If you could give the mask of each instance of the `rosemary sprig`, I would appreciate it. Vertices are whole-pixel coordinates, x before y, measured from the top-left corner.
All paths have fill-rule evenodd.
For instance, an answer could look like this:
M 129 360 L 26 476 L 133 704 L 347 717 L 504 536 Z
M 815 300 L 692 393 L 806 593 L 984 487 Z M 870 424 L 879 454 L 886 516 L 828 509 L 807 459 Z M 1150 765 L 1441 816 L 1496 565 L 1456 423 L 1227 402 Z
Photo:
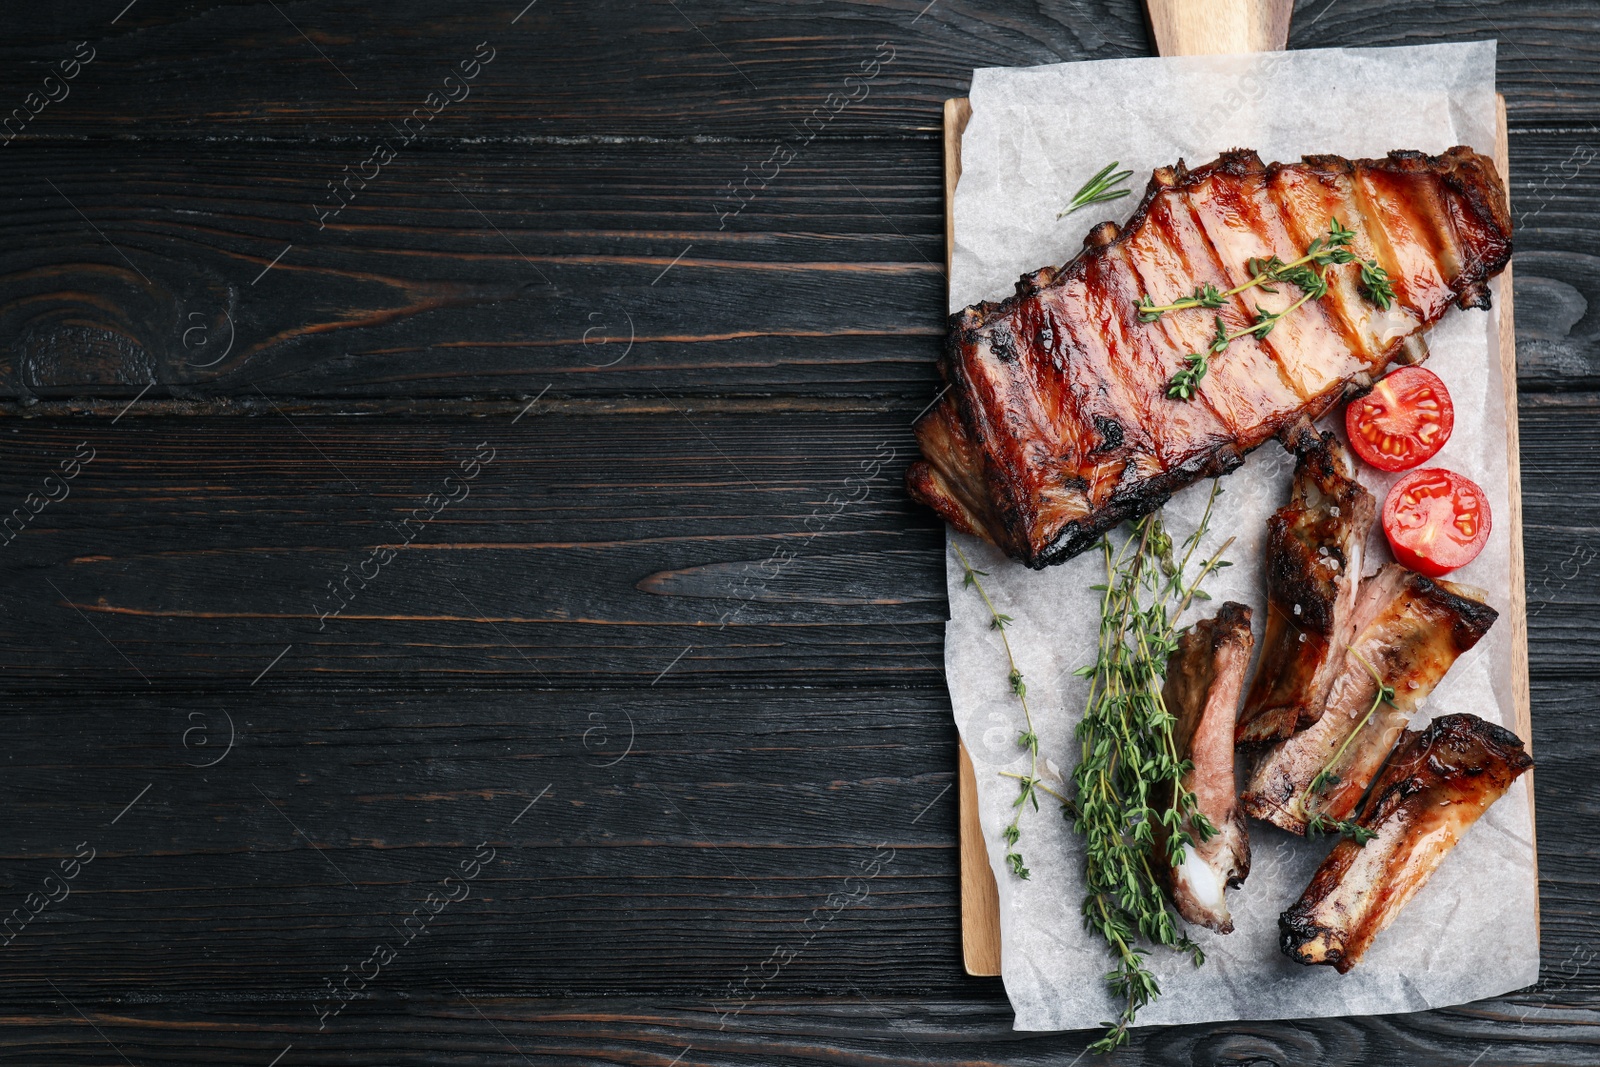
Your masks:
M 1006 625 L 1014 620 L 1009 616 L 998 611 L 978 578 L 988 573 L 972 567 L 959 545 L 952 544 L 963 569 L 963 586 L 977 590 L 989 612 L 991 627 L 999 632 L 1009 665 L 1008 681 L 1012 692 L 1018 697 L 1024 714 L 1025 728 L 1019 735 L 1018 744 L 1030 753 L 1030 770 L 1028 775 L 1006 775 L 1019 779 L 1019 794 L 1013 804 L 1013 818 L 1001 833 L 1007 847 L 1006 860 L 1014 875 L 1027 880 L 1031 875 L 1016 847 L 1020 837 L 1020 818 L 1025 804 L 1031 800 L 1034 810 L 1039 808 L 1037 790 L 1043 788 L 1038 772 L 1038 740 L 1027 699 L 1027 689 L 1006 634 Z
M 1070 199 L 1067 208 L 1057 215 L 1058 220 L 1080 209 L 1094 204 L 1112 201 L 1130 195 L 1131 190 L 1114 188 L 1132 176 L 1132 170 L 1114 171 L 1119 162 L 1113 161 L 1087 181 Z
M 1326 292 L 1326 283 L 1318 276 L 1315 285 L 1306 289 L 1301 297 L 1279 312 L 1271 312 L 1258 307 L 1256 317 L 1252 325 L 1227 336 L 1228 342 L 1251 333 L 1262 339 L 1269 334 L 1279 321 L 1312 299 Z
M 1209 574 L 1228 564 L 1220 558 L 1232 537 L 1191 578 L 1187 576 L 1222 488 L 1215 482 L 1200 524 L 1183 544 L 1177 558 L 1159 513 L 1141 519 L 1119 549 L 1102 540 L 1105 568 L 1099 638 L 1095 661 L 1076 671 L 1090 682 L 1085 714 L 1076 731 L 1082 756 L 1073 774 L 1073 799 L 1064 807 L 1085 842 L 1085 897 L 1081 911 L 1086 926 L 1105 940 L 1115 963 L 1106 980 L 1124 1008 L 1092 1050 L 1106 1053 L 1123 1044 L 1138 1012 L 1160 993 L 1140 941 L 1189 952 L 1197 966 L 1205 959 L 1197 944 L 1179 932 L 1157 874 L 1163 865 L 1182 862 L 1186 848 L 1217 833 L 1181 780 L 1193 765 L 1180 757 L 1172 730 L 1177 722 L 1163 704 L 1161 685 L 1168 659 L 1180 635 L 1175 622 L 1193 600 L 1209 598 L 1199 586 Z M 1158 850 L 1156 825 L 1161 825 L 1166 847 Z

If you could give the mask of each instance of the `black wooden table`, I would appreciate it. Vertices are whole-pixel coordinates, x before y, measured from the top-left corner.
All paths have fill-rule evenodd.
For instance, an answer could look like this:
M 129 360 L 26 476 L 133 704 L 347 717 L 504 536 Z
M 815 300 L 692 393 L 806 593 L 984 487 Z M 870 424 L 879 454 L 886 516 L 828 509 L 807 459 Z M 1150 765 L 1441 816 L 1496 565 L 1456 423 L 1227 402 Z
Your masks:
M 972 67 L 1151 54 L 1135 3 L 773 2 L 514 0 L 506 4 L 95 1 L 8 10 L 0 82 L 4 228 L 0 232 L 0 559 L 7 598 L 0 633 L 4 726 L 0 1059 L 17 1064 L 1071 1064 L 1092 1035 L 1017 1036 L 999 982 L 964 977 L 959 954 L 952 726 L 940 668 L 944 601 L 940 528 L 901 491 L 913 417 L 932 396 L 943 309 L 940 101 L 964 92 Z M 1497 38 L 1511 133 L 1545 978 L 1536 989 L 1459 1009 L 1381 1018 L 1140 1030 L 1120 1064 L 1600 1064 L 1594 794 L 1600 450 L 1600 254 L 1600 14 L 1582 0 L 1474 0 L 1424 5 L 1315 0 L 1295 12 L 1293 48 Z M 1405 86 L 1373 86 L 1374 108 Z

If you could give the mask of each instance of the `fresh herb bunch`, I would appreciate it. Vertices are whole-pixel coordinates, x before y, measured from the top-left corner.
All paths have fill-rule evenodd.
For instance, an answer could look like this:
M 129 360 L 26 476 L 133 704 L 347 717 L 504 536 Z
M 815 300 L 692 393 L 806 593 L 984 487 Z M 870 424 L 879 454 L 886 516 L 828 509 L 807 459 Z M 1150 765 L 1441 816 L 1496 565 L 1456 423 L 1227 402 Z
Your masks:
M 1249 258 L 1245 266 L 1251 277 L 1239 285 L 1223 291 L 1208 283 L 1197 286 L 1190 296 L 1159 306 L 1146 294 L 1135 304 L 1140 322 L 1155 322 L 1166 313 L 1200 308 L 1215 310 L 1223 308 L 1229 298 L 1253 288 L 1276 295 L 1275 285 L 1289 283 L 1300 289 L 1302 296 L 1280 311 L 1272 312 L 1257 305 L 1251 325 L 1229 333 L 1220 315 L 1216 315 L 1216 333 L 1206 352 L 1185 354 L 1183 367 L 1168 380 L 1166 396 L 1186 401 L 1193 398 L 1209 369 L 1209 356 L 1225 351 L 1232 341 L 1249 334 L 1264 339 L 1277 323 L 1310 300 L 1323 298 L 1328 290 L 1326 272 L 1330 267 L 1358 261 L 1363 295 L 1383 310 L 1389 309 L 1395 296 L 1386 271 L 1373 260 L 1359 260 L 1349 248 L 1356 234 L 1333 217 L 1327 233 L 1312 240 L 1303 256 L 1285 263 L 1279 256 Z
M 1094 586 L 1103 594 L 1097 659 L 1075 673 L 1090 680 L 1085 714 L 1076 731 L 1082 755 L 1073 775 L 1073 796 L 1064 809 L 1085 842 L 1085 898 L 1081 909 L 1086 926 L 1106 940 L 1116 964 L 1106 977 L 1112 992 L 1126 1003 L 1122 1013 L 1092 1049 L 1101 1054 L 1124 1044 L 1138 1011 L 1160 994 L 1154 974 L 1145 966 L 1142 942 L 1190 952 L 1197 967 L 1205 959 L 1198 945 L 1179 932 L 1156 872 L 1167 864 L 1182 863 L 1185 848 L 1218 832 L 1198 811 L 1195 796 L 1181 784 L 1192 763 L 1180 757 L 1173 733 L 1176 721 L 1165 706 L 1161 691 L 1167 663 L 1181 632 L 1175 622 L 1192 601 L 1210 598 L 1200 587 L 1207 575 L 1229 564 L 1220 557 L 1234 539 L 1230 538 L 1189 579 L 1188 568 L 1208 528 L 1221 483 L 1215 482 L 1200 525 L 1180 546 L 1177 559 L 1159 513 L 1140 519 L 1120 549 L 1103 540 L 1106 584 Z M 1164 828 L 1165 854 L 1158 854 L 1156 823 Z
M 1057 215 L 1058 220 L 1080 209 L 1091 205 L 1115 200 L 1130 195 L 1131 190 L 1115 188 L 1133 175 L 1131 170 L 1116 171 L 1118 161 L 1113 161 L 1087 181 L 1070 199 L 1067 208 Z
M 1035 812 L 1039 808 L 1038 789 L 1053 792 L 1040 783 L 1038 771 L 1038 740 L 1027 699 L 1027 688 L 1006 634 L 1006 627 L 1013 619 L 997 610 L 979 579 L 988 576 L 985 572 L 972 567 L 959 545 L 952 545 L 964 571 L 963 586 L 977 590 L 989 612 L 991 627 L 999 632 L 1009 665 L 1008 681 L 1011 690 L 1017 697 L 1023 709 L 1025 728 L 1018 736 L 1018 744 L 1030 753 L 1030 772 L 1026 775 L 1006 775 L 1019 779 L 1019 794 L 1013 805 L 1013 817 L 1002 833 L 1007 846 L 1006 860 L 1015 876 L 1028 880 L 1030 873 L 1016 847 L 1020 838 L 1020 819 L 1025 804 L 1031 801 Z

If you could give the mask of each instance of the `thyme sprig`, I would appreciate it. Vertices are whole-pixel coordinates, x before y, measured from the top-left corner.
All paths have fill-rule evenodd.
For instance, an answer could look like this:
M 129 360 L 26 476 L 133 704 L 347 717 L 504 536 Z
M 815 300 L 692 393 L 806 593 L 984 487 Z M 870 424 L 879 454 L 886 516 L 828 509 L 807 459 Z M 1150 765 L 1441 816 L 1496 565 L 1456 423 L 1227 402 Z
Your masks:
M 1278 256 L 1250 258 L 1245 265 L 1251 276 L 1238 286 L 1220 291 L 1210 283 L 1197 286 L 1191 296 L 1165 305 L 1156 305 L 1148 295 L 1142 296 L 1136 307 L 1141 322 L 1154 322 L 1167 312 L 1203 307 L 1215 309 L 1224 306 L 1227 298 L 1259 286 L 1268 293 L 1277 293 L 1272 284 L 1288 282 L 1305 287 L 1302 283 L 1320 279 L 1314 267 L 1352 262 L 1355 257 L 1347 247 L 1354 238 L 1354 232 L 1345 228 L 1333 217 L 1327 235 L 1314 238 L 1303 256 L 1285 263 Z
M 1322 834 L 1335 834 L 1347 837 L 1360 847 L 1376 837 L 1376 831 L 1363 827 L 1353 819 L 1334 820 L 1320 813 L 1311 816 L 1307 821 L 1306 830 L 1307 836 L 1314 836 Z
M 1394 294 L 1390 280 L 1386 270 L 1374 261 L 1361 261 L 1360 285 L 1367 298 L 1382 310 L 1388 311 L 1394 299 Z
M 1035 781 L 1033 788 L 1044 792 L 1054 797 L 1064 804 L 1070 803 L 1068 798 L 1059 792 L 1046 785 L 1041 781 Z M 997 774 L 1003 777 L 1013 778 L 1020 781 L 1028 777 L 1014 772 L 1001 771 Z
M 1056 216 L 1060 219 L 1090 205 L 1112 201 L 1130 195 L 1131 190 L 1115 188 L 1133 175 L 1131 170 L 1116 171 L 1118 161 L 1113 161 L 1087 181 L 1070 199 L 1066 208 Z
M 1166 396 L 1187 401 L 1193 397 L 1209 370 L 1208 353 L 1190 353 L 1184 356 L 1185 364 L 1184 368 L 1174 373 L 1167 386 Z
M 990 614 L 990 627 L 999 632 L 1009 665 L 1008 681 L 1011 690 L 1018 698 L 1024 714 L 1025 729 L 1019 734 L 1018 744 L 1030 753 L 1030 772 L 1026 775 L 1006 775 L 1019 779 L 1019 794 L 1013 804 L 1013 818 L 1001 833 L 1007 845 L 1006 861 L 1015 876 L 1027 880 L 1031 874 L 1016 846 L 1020 839 L 1020 819 L 1025 804 L 1031 800 L 1035 812 L 1039 809 L 1037 790 L 1054 791 L 1042 786 L 1038 771 L 1038 740 L 1027 699 L 1027 688 L 1006 634 L 1006 625 L 1013 621 L 1012 617 L 998 611 L 979 578 L 988 576 L 986 572 L 973 568 L 959 545 L 952 544 L 963 569 L 963 586 L 977 590 Z
M 1177 399 L 1190 400 L 1209 371 L 1209 356 L 1226 351 L 1233 340 L 1251 334 L 1263 339 L 1273 330 L 1279 321 L 1311 299 L 1325 291 L 1325 284 L 1318 278 L 1315 285 L 1324 287 L 1319 291 L 1315 288 L 1307 288 L 1305 294 L 1280 312 L 1271 312 L 1258 308 L 1256 317 L 1251 325 L 1230 333 L 1220 315 L 1215 316 L 1215 332 L 1206 352 L 1184 355 L 1185 366 L 1174 374 L 1167 383 L 1166 396 Z
M 1224 352 L 1232 341 L 1248 335 L 1264 339 L 1280 321 L 1312 299 L 1320 299 L 1328 293 L 1327 272 L 1331 267 L 1353 262 L 1360 263 L 1361 290 L 1372 303 L 1387 311 L 1395 297 L 1386 271 L 1373 260 L 1360 260 L 1350 248 L 1356 234 L 1333 217 L 1326 234 L 1313 239 L 1302 256 L 1286 262 L 1277 256 L 1253 257 L 1245 262 L 1250 277 L 1238 286 L 1220 291 L 1211 282 L 1198 285 L 1190 296 L 1157 306 L 1147 293 L 1135 304 L 1140 322 L 1151 323 L 1171 312 L 1201 308 L 1220 310 L 1230 298 L 1253 288 L 1276 295 L 1276 285 L 1289 283 L 1301 290 L 1301 296 L 1280 311 L 1270 311 L 1257 303 L 1250 325 L 1229 333 L 1220 315 L 1215 316 L 1216 332 L 1206 351 L 1186 353 L 1183 366 L 1167 381 L 1166 395 L 1172 399 L 1191 400 L 1209 371 L 1209 357 Z
M 1185 367 L 1174 374 L 1168 383 L 1166 395 L 1173 398 L 1190 400 L 1209 371 L 1209 355 L 1225 351 L 1230 342 L 1243 334 L 1229 334 L 1221 315 L 1214 317 L 1215 333 L 1206 353 L 1190 353 L 1185 356 Z
M 1322 814 L 1307 811 L 1307 798 L 1322 791 L 1327 786 L 1339 784 L 1341 780 L 1333 771 L 1355 738 L 1369 723 L 1379 706 L 1388 702 L 1392 707 L 1396 694 L 1394 688 L 1386 684 L 1372 663 L 1355 648 L 1347 648 L 1348 652 L 1357 659 L 1373 678 L 1378 687 L 1373 700 L 1366 712 L 1311 781 L 1300 803 L 1301 812 L 1308 817 L 1308 831 L 1335 829 L 1362 845 L 1373 836 L 1371 832 L 1361 829 L 1348 820 L 1335 821 Z
M 1221 484 L 1214 482 L 1202 520 L 1177 553 L 1158 513 L 1140 520 L 1119 549 L 1103 539 L 1106 582 L 1095 587 L 1103 596 L 1096 660 L 1075 672 L 1090 681 L 1085 714 L 1076 731 L 1081 755 L 1073 774 L 1073 797 L 1065 809 L 1085 843 L 1085 897 L 1081 910 L 1086 926 L 1105 940 L 1115 962 L 1106 982 L 1125 1007 L 1092 1050 L 1107 1053 L 1125 1042 L 1138 1011 L 1161 993 L 1146 963 L 1143 942 L 1189 952 L 1197 966 L 1205 959 L 1198 945 L 1179 932 L 1157 874 L 1163 866 L 1182 862 L 1186 848 L 1215 834 L 1217 830 L 1198 810 L 1195 796 L 1181 781 L 1193 764 L 1180 756 L 1173 730 L 1177 722 L 1165 706 L 1161 689 L 1167 661 L 1179 638 L 1176 621 L 1192 601 L 1210 598 L 1200 587 L 1207 576 L 1228 564 L 1220 556 L 1234 540 L 1230 538 L 1189 578 L 1190 565 L 1208 528 Z M 1166 846 L 1156 844 L 1158 823 Z

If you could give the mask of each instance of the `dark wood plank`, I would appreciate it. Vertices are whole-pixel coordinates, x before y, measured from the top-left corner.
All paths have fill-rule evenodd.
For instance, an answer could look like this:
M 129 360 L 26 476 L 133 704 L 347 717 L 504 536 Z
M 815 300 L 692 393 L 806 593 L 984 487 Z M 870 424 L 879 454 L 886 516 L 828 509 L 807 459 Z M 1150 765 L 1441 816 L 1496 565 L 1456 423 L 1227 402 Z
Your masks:
M 82 37 L 99 51 L 73 84 L 72 95 L 39 115 L 23 136 L 192 136 L 197 122 L 218 133 L 251 132 L 298 138 L 385 137 L 483 41 L 496 51 L 466 98 L 446 108 L 429 126 L 426 138 L 580 138 L 714 135 L 755 138 L 786 136 L 835 92 L 860 95 L 855 83 L 844 84 L 887 40 L 892 61 L 869 84 L 867 97 L 825 125 L 829 136 L 895 133 L 927 127 L 939 101 L 964 89 L 971 67 L 1145 53 L 1146 31 L 1137 5 L 1074 2 L 1047 20 L 970 5 L 943 4 L 918 17 L 927 0 L 881 5 L 833 1 L 801 9 L 769 0 L 731 8 L 692 2 L 607 9 L 571 0 L 541 0 L 513 24 L 524 2 L 453 11 L 448 19 L 414 0 L 376 9 L 347 1 L 273 6 L 238 2 L 183 9 L 136 8 L 112 27 L 99 11 L 40 19 L 13 38 L 0 98 L 21 98 Z M 148 73 L 158 63 L 165 75 L 153 81 Z
M 481 684 L 510 686 L 773 684 L 933 684 L 939 679 L 945 614 L 940 528 L 904 495 L 911 408 L 866 414 L 710 415 L 660 399 L 654 412 L 601 418 L 596 413 L 546 414 L 536 405 L 521 420 L 151 419 L 16 422 L 0 437 L 0 498 L 28 515 L 28 493 L 62 495 L 43 481 L 80 450 L 95 457 L 67 487 L 67 499 L 49 504 L 6 547 L 0 562 L 20 609 L 0 618 L 0 687 L 261 684 Z M 485 445 L 493 460 L 462 482 L 459 467 Z M 462 498 L 423 522 L 446 494 Z
M 15 908 L 72 854 L 95 850 L 60 902 L 48 906 L 6 945 L 0 980 L 10 1010 L 60 1003 L 55 987 L 92 1005 L 196 1005 L 216 998 L 299 1005 L 298 1032 L 316 1028 L 314 1001 L 383 942 L 399 956 L 367 991 L 375 1005 L 466 990 L 479 997 L 665 994 L 715 1012 L 747 997 L 741 981 L 758 974 L 767 982 L 739 1027 L 783 1026 L 784 1010 L 770 1001 L 806 994 L 970 998 L 996 987 L 961 976 L 955 934 L 957 903 L 952 729 L 942 689 L 826 693 L 801 689 L 567 694 L 240 692 L 171 698 L 138 695 L 8 701 L 6 799 L 13 829 L 0 865 L 0 885 Z M 1583 828 L 1593 805 L 1590 768 L 1600 752 L 1587 720 L 1595 685 L 1590 679 L 1536 684 L 1538 771 L 1546 987 L 1451 1015 L 1506 1016 L 1512 1004 L 1587 1003 L 1600 989 L 1588 951 L 1600 924 L 1590 905 L 1600 868 Z M 461 898 L 405 945 L 406 919 L 454 873 L 486 840 L 495 852 Z M 871 1017 L 844 1013 L 837 1036 L 879 1032 Z M 1440 1017 L 1398 1017 L 1390 1034 L 1425 1034 Z M 339 1028 L 365 1029 L 358 1002 Z M 781 966 L 764 963 L 778 947 L 798 950 Z M 1244 1024 L 1226 1030 L 1248 1033 L 1282 1029 Z
M 81 1003 L 65 986 L 48 1007 L 0 1016 L 0 1047 L 19 1062 L 122 1063 L 112 1045 L 143 1067 L 198 1063 L 261 1066 L 284 1052 L 283 1067 L 298 1063 L 518 1065 L 638 1064 L 650 1067 L 816 1067 L 821 1064 L 882 1064 L 917 1067 L 956 1063 L 1033 1067 L 1080 1058 L 1097 1033 L 1023 1034 L 1011 1031 L 1012 1016 L 995 980 L 968 980 L 977 988 L 965 996 L 884 994 L 861 988 L 829 997 L 763 996 L 730 1017 L 728 1003 L 692 998 L 607 997 L 566 1000 L 497 997 L 464 985 L 458 992 L 355 1005 L 320 1033 L 300 1005 L 271 1001 L 117 1005 L 100 1009 Z M 1565 992 L 1537 991 L 1463 1008 L 1405 1015 L 1138 1029 L 1127 1048 L 1108 1058 L 1082 1058 L 1082 1062 L 1131 1067 L 1191 1067 L 1195 1064 L 1249 1064 L 1264 1067 L 1364 1067 L 1369 1064 L 1559 1067 L 1594 1064 L 1596 1013 Z M 66 997 L 88 1010 L 78 1016 Z
M 770 989 L 790 993 L 839 987 L 851 973 L 876 989 L 944 987 L 958 968 L 953 775 L 955 737 L 944 690 L 342 694 L 313 690 L 9 701 L 1 717 L 11 738 L 4 787 L 10 831 L 0 861 L 1 916 L 24 906 L 28 893 L 64 891 L 47 879 L 69 858 L 92 854 L 59 902 L 9 930 L 0 980 L 8 1004 L 49 1002 L 42 975 L 93 1002 L 221 995 L 326 999 L 324 979 L 355 971 L 380 941 L 400 957 L 372 982 L 371 994 L 450 993 L 450 982 L 497 995 L 623 993 L 721 994 L 778 943 L 818 934 Z M 429 893 L 459 897 L 434 915 L 425 907 Z
M 21 10 L 0 54 L 0 99 L 16 108 L 83 39 L 96 51 L 61 102 L 46 105 L 26 126 L 22 138 L 268 136 L 281 138 L 362 139 L 385 137 L 483 41 L 496 52 L 466 98 L 445 108 L 427 127 L 426 139 L 664 137 L 786 138 L 834 93 L 859 97 L 826 126 L 827 137 L 936 132 L 939 102 L 965 93 L 971 69 L 1154 54 L 1139 5 L 1066 0 L 1043 11 L 963 0 L 900 0 L 885 4 L 832 0 L 798 6 L 767 0 L 722 6 L 700 2 L 606 7 L 570 0 L 540 0 L 515 22 L 521 2 L 453 10 L 447 18 L 417 0 L 374 6 L 352 2 L 234 3 L 137 4 L 113 23 L 121 3 Z M 1514 124 L 1592 124 L 1600 94 L 1591 9 L 1581 0 L 1457 0 L 1408 8 L 1377 0 L 1307 0 L 1296 5 L 1290 47 L 1367 46 L 1500 38 L 1500 78 Z M 895 58 L 866 87 L 844 81 L 889 42 Z
M 1515 297 L 1520 390 L 1534 392 L 1600 389 L 1600 319 L 1590 309 L 1600 307 L 1600 256 L 1581 251 L 1543 250 L 1536 247 L 1515 253 Z M 1522 245 L 1535 245 L 1542 235 L 1525 231 L 1517 238 Z M 1592 205 L 1600 190 L 1587 191 Z
M 224 397 L 259 405 L 262 394 L 352 405 L 440 398 L 632 396 L 885 397 L 923 405 L 938 387 L 934 365 L 943 335 L 940 162 L 936 143 L 856 141 L 816 145 L 784 170 L 737 217 L 719 218 L 719 189 L 766 156 L 743 145 L 670 144 L 491 146 L 404 156 L 321 231 L 313 207 L 326 189 L 313 175 L 347 155 L 332 148 L 215 145 L 198 154 L 180 144 L 14 146 L 8 149 L 8 241 L 0 256 L 0 396 L 32 401 L 101 396 L 112 412 L 143 392 L 143 404 Z M 1522 133 L 1513 137 L 1513 192 L 1518 206 L 1519 350 L 1524 391 L 1600 387 L 1600 333 L 1588 309 L 1599 302 L 1600 169 L 1581 134 Z
M 933 364 L 943 332 L 944 279 L 938 264 L 939 156 L 932 143 L 851 142 L 817 146 L 723 227 L 721 187 L 767 157 L 745 145 L 484 146 L 467 153 L 418 152 L 398 160 L 321 230 L 324 182 L 355 149 L 214 146 L 199 154 L 181 145 L 11 147 L 7 160 L 8 241 L 0 260 L 0 394 L 30 400 L 92 395 L 131 399 L 156 380 L 146 399 L 273 395 L 343 398 L 409 395 L 459 397 L 556 395 L 813 393 L 929 397 L 937 387 Z

